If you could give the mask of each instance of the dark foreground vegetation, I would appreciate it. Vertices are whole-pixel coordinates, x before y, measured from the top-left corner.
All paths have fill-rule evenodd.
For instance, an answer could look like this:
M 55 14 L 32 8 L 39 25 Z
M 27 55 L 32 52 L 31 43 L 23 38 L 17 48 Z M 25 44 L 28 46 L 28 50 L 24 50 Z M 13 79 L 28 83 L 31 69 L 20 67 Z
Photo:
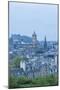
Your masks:
M 58 85 L 58 80 L 57 76 L 51 75 L 50 76 L 40 77 L 35 78 L 31 79 L 26 77 L 18 77 L 10 76 L 9 79 L 9 88 L 19 88 L 32 87 L 37 87 L 41 86 L 39 87 L 46 86 L 53 86 Z

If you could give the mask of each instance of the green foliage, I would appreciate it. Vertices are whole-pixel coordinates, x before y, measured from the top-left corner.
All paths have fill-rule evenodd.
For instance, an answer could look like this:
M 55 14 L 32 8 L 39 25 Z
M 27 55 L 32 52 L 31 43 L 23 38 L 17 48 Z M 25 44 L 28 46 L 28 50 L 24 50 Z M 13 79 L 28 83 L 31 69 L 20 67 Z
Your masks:
M 27 87 L 31 87 L 36 86 L 34 87 L 39 86 L 49 86 L 58 85 L 58 80 L 57 76 L 51 75 L 43 77 L 41 77 L 41 76 L 36 78 L 30 79 L 32 78 L 22 77 L 16 77 L 10 76 L 9 79 L 9 88 L 18 88 Z
M 35 79 L 33 79 L 33 84 L 37 85 L 38 86 L 44 86 L 49 85 L 49 84 L 46 79 L 46 77 L 39 77 Z
M 12 63 L 8 66 L 11 68 L 16 67 L 14 68 L 19 68 L 20 66 L 20 61 L 25 60 L 29 60 L 25 57 L 23 57 L 19 56 L 21 57 L 16 56 L 12 61 Z
M 31 82 L 32 80 L 26 77 L 19 77 L 18 79 L 18 83 L 21 84 L 26 84 Z
M 16 68 L 19 68 L 20 66 L 20 61 L 23 59 L 19 57 L 15 57 L 14 60 L 14 62 L 13 63 Z
M 49 75 L 51 76 L 47 76 L 46 80 L 48 80 L 46 81 L 50 83 L 49 84 L 53 85 L 57 85 L 58 83 L 58 77 L 55 75 Z
M 16 88 L 18 86 L 17 83 L 17 78 L 16 78 L 12 76 L 10 76 L 9 79 L 9 88 Z

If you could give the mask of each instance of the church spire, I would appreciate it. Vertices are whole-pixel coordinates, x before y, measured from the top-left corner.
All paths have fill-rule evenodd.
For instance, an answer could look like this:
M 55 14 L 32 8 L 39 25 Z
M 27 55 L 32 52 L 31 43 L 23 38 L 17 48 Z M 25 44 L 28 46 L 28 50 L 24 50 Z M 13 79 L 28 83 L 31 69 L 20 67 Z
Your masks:
M 47 42 L 46 37 L 45 35 L 44 42 L 44 49 L 47 49 Z

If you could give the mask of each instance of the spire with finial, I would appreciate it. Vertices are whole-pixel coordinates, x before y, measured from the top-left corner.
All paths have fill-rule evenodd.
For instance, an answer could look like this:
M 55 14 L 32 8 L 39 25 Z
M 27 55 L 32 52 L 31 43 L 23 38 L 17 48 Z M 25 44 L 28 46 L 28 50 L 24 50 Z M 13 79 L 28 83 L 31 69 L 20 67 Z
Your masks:
M 44 44 L 44 49 L 47 49 L 47 42 L 46 37 L 45 35 Z

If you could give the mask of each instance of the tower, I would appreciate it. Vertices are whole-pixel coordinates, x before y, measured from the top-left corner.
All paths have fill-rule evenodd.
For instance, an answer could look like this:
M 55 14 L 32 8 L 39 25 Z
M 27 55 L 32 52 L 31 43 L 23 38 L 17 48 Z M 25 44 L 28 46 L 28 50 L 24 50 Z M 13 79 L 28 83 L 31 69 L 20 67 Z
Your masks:
M 35 32 L 32 34 L 32 41 L 33 47 L 36 47 L 37 43 L 37 36 Z
M 47 47 L 47 44 L 46 37 L 45 35 L 44 44 L 44 48 L 46 51 Z

